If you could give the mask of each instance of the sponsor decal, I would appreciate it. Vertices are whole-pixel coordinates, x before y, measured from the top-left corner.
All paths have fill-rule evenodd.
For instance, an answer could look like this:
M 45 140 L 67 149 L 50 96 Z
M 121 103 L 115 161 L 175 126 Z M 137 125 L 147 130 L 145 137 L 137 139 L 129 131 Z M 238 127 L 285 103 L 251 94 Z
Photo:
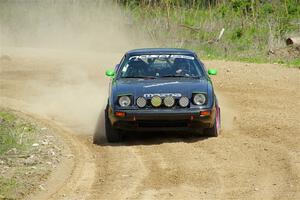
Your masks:
M 145 55 L 133 56 L 128 59 L 130 60 L 134 60 L 143 59 L 141 60 L 150 58 L 154 59 L 152 58 L 161 59 L 173 59 L 180 58 L 185 59 L 192 60 L 196 59 L 192 56 L 182 55 L 167 55 L 161 54 L 163 55 Z
M 181 97 L 183 95 L 180 93 L 155 93 L 151 94 L 144 94 L 144 97 L 147 98 L 152 98 L 154 96 L 164 97 L 171 96 L 177 98 Z

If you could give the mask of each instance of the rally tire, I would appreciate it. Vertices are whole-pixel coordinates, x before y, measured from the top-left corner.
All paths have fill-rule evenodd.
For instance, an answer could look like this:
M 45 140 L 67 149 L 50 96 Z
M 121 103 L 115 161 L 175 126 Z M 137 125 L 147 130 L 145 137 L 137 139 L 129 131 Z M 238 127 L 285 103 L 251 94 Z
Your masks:
M 105 140 L 104 132 L 105 132 L 104 128 L 105 124 L 105 112 L 104 110 L 100 112 L 96 125 L 95 130 L 93 137 L 93 143 L 97 145 L 98 145 L 102 144 Z
M 108 142 L 113 143 L 120 142 L 122 140 L 122 136 L 120 132 L 112 127 L 110 122 L 106 114 L 105 119 L 105 126 L 106 138 Z
M 218 106 L 216 109 L 217 113 L 216 111 L 216 116 L 214 122 L 213 127 L 209 128 L 207 128 L 204 130 L 204 134 L 209 137 L 218 137 L 220 132 L 221 123 L 219 122 L 221 122 L 220 117 L 220 109 Z

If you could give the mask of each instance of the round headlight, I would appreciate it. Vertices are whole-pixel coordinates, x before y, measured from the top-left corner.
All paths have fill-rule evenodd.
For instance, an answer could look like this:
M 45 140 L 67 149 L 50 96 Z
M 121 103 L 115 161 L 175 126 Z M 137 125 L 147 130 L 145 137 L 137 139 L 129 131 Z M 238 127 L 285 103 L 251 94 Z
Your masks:
M 122 107 L 126 107 L 130 105 L 131 101 L 129 97 L 127 96 L 122 96 L 120 97 L 119 98 L 119 105 Z
M 153 107 L 159 107 L 162 103 L 162 99 L 158 96 L 153 96 L 151 99 L 151 103 Z
M 141 97 L 137 98 L 136 102 L 138 106 L 138 107 L 142 108 L 145 107 L 147 102 L 145 98 L 144 97 Z
M 170 96 L 168 96 L 164 98 L 164 105 L 168 107 L 172 107 L 175 103 L 175 101 L 174 97 Z
M 202 105 L 206 102 L 206 98 L 204 94 L 195 94 L 193 100 L 194 104 L 198 105 Z
M 189 104 L 189 99 L 186 97 L 181 97 L 179 100 L 179 105 L 182 107 L 187 107 Z

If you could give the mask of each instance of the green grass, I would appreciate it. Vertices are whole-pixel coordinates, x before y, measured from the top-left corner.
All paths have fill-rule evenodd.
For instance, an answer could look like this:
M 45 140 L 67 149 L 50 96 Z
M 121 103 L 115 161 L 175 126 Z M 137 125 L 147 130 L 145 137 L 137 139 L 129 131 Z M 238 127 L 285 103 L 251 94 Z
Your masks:
M 15 198 L 7 198 L 7 194 L 9 194 L 13 192 L 18 186 L 18 184 L 16 180 L 14 179 L 9 178 L 5 178 L 0 176 L 0 199 L 3 200 L 1 199 L 7 200 L 11 199 L 11 200 Z
M 14 148 L 18 151 L 27 151 L 34 141 L 36 128 L 33 124 L 23 121 L 13 114 L 5 111 L 0 111 L 0 117 L 1 121 L 0 128 L 0 156 L 4 155 Z
M 289 65 L 300 65 L 297 56 L 291 57 L 279 54 L 271 57 L 268 53 L 269 50 L 275 51 L 285 46 L 285 38 L 300 32 L 300 27 L 299 23 L 300 15 L 300 0 L 273 1 L 254 1 L 253 6 L 250 0 L 230 0 L 223 3 L 208 6 L 207 1 L 195 0 L 192 6 L 191 1 L 175 0 L 157 0 L 152 3 L 150 1 L 118 0 L 130 14 L 136 26 L 146 31 L 158 46 L 165 47 L 180 47 L 192 49 L 199 53 L 200 57 L 212 59 L 221 59 L 251 62 L 268 62 L 272 63 L 277 62 L 283 63 Z M 222 28 L 226 29 L 220 41 L 215 42 Z
M 10 172 L 5 175 L 0 174 L 0 199 L 19 199 L 18 194 L 19 196 L 18 190 L 22 185 L 19 181 L 21 176 L 18 172 L 19 170 L 23 170 L 24 166 L 15 163 L 19 163 L 14 160 L 18 159 L 17 155 L 29 155 L 32 151 L 32 145 L 36 139 L 37 129 L 34 124 L 28 122 L 22 119 L 16 115 L 9 111 L 4 110 L 0 110 L 0 161 L 5 163 L 0 164 L 0 167 L 7 166 L 9 166 L 8 171 Z M 8 164 L 12 162 L 14 164 Z M 0 172 L 2 169 L 0 168 Z
M 300 70 L 300 58 L 297 58 L 293 60 L 288 62 L 288 66 L 293 67 L 299 68 Z

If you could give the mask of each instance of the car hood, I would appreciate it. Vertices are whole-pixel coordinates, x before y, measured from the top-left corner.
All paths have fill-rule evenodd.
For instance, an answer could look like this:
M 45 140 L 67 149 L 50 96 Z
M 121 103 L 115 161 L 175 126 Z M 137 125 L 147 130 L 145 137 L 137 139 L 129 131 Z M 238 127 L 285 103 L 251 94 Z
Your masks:
M 167 93 L 176 94 L 180 93 L 183 97 L 184 96 L 190 97 L 194 92 L 202 92 L 207 93 L 209 81 L 206 78 L 196 79 L 179 78 L 181 79 L 170 78 L 158 79 L 121 79 L 117 80 L 113 86 L 115 90 L 114 94 L 118 95 L 127 94 L 131 94 L 136 97 L 140 96 L 144 96 L 146 94 L 165 94 Z

